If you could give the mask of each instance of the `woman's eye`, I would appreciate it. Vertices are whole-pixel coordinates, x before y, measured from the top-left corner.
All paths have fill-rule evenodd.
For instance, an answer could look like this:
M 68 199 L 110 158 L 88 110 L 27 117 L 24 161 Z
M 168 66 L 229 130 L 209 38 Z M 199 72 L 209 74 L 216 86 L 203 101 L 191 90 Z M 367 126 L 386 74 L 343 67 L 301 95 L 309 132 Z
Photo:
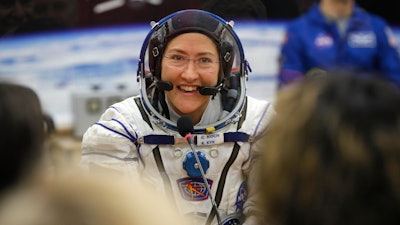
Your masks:
M 179 55 L 173 55 L 171 58 L 177 61 L 181 61 L 184 60 L 184 57 Z
M 203 57 L 201 59 L 200 57 L 198 61 L 201 63 L 210 63 L 213 61 L 209 58 Z

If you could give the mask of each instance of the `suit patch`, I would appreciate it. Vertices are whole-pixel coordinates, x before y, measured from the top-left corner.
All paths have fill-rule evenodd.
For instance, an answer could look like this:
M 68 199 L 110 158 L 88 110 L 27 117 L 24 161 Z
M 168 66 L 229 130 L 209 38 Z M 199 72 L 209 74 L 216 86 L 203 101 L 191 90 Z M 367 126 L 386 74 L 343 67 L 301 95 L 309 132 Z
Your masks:
M 201 177 L 197 177 L 193 178 L 189 177 L 188 178 L 184 178 L 177 180 L 177 182 L 181 195 L 185 200 L 194 201 L 202 201 L 207 199 L 209 194 L 206 185 Z M 212 180 L 207 179 L 209 187 L 211 189 L 213 182 Z
M 236 204 L 235 202 L 236 208 L 236 210 L 242 210 L 245 202 L 247 198 L 247 191 L 245 182 L 243 182 L 239 188 L 236 199 Z

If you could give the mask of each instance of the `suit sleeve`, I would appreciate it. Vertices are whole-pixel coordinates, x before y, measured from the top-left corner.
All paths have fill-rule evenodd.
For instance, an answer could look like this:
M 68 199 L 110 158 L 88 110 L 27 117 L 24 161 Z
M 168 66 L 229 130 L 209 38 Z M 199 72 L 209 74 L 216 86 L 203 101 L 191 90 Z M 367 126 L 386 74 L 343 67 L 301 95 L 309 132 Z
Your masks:
M 124 116 L 120 111 L 115 108 L 111 107 L 102 115 L 99 121 L 88 128 L 83 137 L 82 144 L 82 155 L 80 165 L 82 168 L 90 172 L 109 173 L 116 174 L 129 177 L 138 178 L 140 167 L 140 156 L 137 150 L 137 135 L 134 129 L 132 129 L 132 124 L 126 121 Z

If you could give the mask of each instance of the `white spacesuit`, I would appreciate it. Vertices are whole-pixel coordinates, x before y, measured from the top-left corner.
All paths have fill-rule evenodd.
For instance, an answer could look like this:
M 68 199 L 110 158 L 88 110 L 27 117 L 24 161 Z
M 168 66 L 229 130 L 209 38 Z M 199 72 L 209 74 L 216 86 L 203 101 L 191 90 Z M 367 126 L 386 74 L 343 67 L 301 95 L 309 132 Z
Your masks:
M 246 180 L 251 164 L 253 143 L 264 133 L 274 112 L 270 103 L 245 96 L 248 63 L 245 59 L 240 41 L 232 29 L 233 25 L 212 14 L 199 10 L 183 10 L 168 16 L 155 24 L 144 42 L 139 62 L 138 77 L 141 87 L 141 94 L 124 100 L 111 106 L 101 117 L 99 121 L 88 129 L 83 136 L 81 165 L 89 170 L 93 168 L 107 168 L 137 179 L 141 179 L 166 195 L 182 214 L 191 216 L 194 224 L 236 224 L 240 223 L 251 224 L 249 216 L 253 211 Z M 216 87 L 203 87 L 200 91 L 202 95 L 209 95 L 211 99 L 199 123 L 194 125 L 193 132 L 195 144 L 193 150 L 178 131 L 177 124 L 180 115 L 172 109 L 164 94 L 171 89 L 172 84 L 161 80 L 160 69 L 160 57 L 168 41 L 180 34 L 189 32 L 201 32 L 214 40 L 219 47 L 220 59 L 220 77 Z M 202 176 L 199 166 L 203 169 L 205 177 Z M 244 215 L 244 219 L 238 215 Z

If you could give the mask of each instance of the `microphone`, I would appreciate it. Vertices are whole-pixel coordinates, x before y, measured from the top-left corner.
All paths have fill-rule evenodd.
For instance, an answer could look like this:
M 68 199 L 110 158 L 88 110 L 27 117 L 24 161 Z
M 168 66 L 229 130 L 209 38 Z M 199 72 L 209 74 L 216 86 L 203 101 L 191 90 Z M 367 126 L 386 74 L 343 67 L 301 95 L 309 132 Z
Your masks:
M 219 88 L 217 87 L 203 86 L 199 88 L 199 91 L 201 95 L 210 95 L 214 96 L 217 92 L 218 94 Z
M 177 126 L 179 134 L 187 140 L 194 155 L 197 164 L 201 173 L 201 176 L 208 192 L 210 201 L 211 201 L 212 207 L 216 214 L 218 225 L 222 225 L 221 219 L 216 202 L 215 201 L 212 194 L 207 180 L 205 176 L 204 170 L 201 163 L 199 158 L 194 148 L 194 141 L 193 139 L 194 135 L 192 134 L 194 130 L 194 126 L 192 121 L 190 117 L 186 116 L 183 116 L 179 118 L 177 122 Z
M 156 82 L 156 86 L 161 90 L 166 91 L 171 91 L 173 88 L 173 84 L 171 82 L 167 81 L 160 80 Z
M 194 126 L 192 121 L 190 117 L 186 116 L 183 116 L 179 118 L 177 122 L 177 126 L 179 134 L 186 139 L 186 136 L 192 134 L 194 130 Z
M 203 86 L 199 88 L 199 91 L 201 95 L 210 95 L 215 96 L 220 90 L 221 92 L 221 90 L 223 86 L 223 82 L 221 82 L 216 86 L 215 87 L 209 86 Z

